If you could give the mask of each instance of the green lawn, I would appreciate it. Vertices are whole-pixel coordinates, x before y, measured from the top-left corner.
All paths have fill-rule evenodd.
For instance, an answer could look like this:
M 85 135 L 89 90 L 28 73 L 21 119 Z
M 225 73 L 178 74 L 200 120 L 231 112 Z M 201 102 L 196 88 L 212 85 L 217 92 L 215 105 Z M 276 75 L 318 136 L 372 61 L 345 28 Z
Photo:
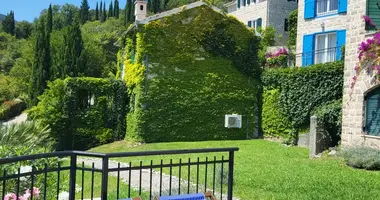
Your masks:
M 244 200 L 261 199 L 367 199 L 379 199 L 380 193 L 380 172 L 366 171 L 347 167 L 340 159 L 332 158 L 308 159 L 308 150 L 304 148 L 294 147 L 285 147 L 278 143 L 262 140 L 251 140 L 249 141 L 218 141 L 196 142 L 156 143 L 133 147 L 127 142 L 123 141 L 98 147 L 90 150 L 94 152 L 117 152 L 180 149 L 207 148 L 216 147 L 239 147 L 240 149 L 235 156 L 235 172 L 234 195 Z M 194 161 L 198 155 L 183 155 L 164 157 L 147 157 L 143 159 L 147 164 L 152 158 L 156 164 L 163 158 L 172 158 L 177 161 L 181 158 L 186 160 L 190 157 Z M 126 159 L 118 159 L 123 162 L 135 161 L 140 158 Z

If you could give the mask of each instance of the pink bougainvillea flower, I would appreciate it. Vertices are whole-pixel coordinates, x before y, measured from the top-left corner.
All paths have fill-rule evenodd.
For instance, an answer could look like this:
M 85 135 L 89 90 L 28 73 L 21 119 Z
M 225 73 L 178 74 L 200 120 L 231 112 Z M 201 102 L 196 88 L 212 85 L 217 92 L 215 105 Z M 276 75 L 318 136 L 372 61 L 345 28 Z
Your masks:
M 359 70 L 359 66 L 357 65 L 355 65 L 354 70 L 357 72 Z
M 357 76 L 353 76 L 352 78 L 355 82 L 357 80 Z
M 35 198 L 39 198 L 40 194 L 40 192 L 38 188 L 34 187 L 33 188 L 33 193 L 32 193 Z
M 364 15 L 364 16 L 361 17 L 364 19 L 364 20 L 368 25 L 375 26 L 375 25 L 372 20 L 369 16 Z
M 4 200 L 17 200 L 17 198 L 16 194 L 12 193 L 7 194 L 4 198 Z

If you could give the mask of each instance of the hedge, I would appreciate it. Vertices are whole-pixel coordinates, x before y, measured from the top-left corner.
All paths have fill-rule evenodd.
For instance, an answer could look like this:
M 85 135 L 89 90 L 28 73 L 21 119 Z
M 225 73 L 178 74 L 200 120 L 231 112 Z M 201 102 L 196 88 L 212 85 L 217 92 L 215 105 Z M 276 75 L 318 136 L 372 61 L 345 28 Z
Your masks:
M 309 124 L 310 117 L 314 110 L 321 106 L 342 98 L 343 86 L 343 74 L 344 62 L 334 62 L 332 63 L 327 63 L 314 65 L 309 67 L 295 68 L 285 68 L 269 70 L 265 71 L 262 76 L 262 82 L 267 89 L 280 89 L 280 94 L 279 101 L 280 107 L 280 111 L 291 123 L 293 128 L 298 129 L 305 124 Z
M 102 79 L 96 78 L 82 77 L 80 78 L 67 78 L 63 80 L 58 79 L 48 84 L 49 88 L 39 97 L 39 103 L 29 111 L 29 116 L 34 119 L 39 121 L 44 125 L 50 126 L 52 137 L 57 141 L 56 150 L 68 150 L 72 149 L 85 150 L 92 147 L 124 138 L 126 129 L 125 117 L 127 112 L 127 91 L 124 82 L 110 79 Z
M 19 115 L 26 109 L 26 103 L 22 101 L 18 100 L 13 100 L 11 101 L 4 101 L 2 105 L 0 107 L 0 121 L 6 121 Z
M 262 126 L 263 132 L 265 136 L 273 136 L 278 137 L 278 136 L 282 137 L 286 136 L 290 133 L 291 129 L 292 128 L 291 123 L 280 111 L 281 106 L 280 106 L 279 102 L 280 94 L 280 90 L 278 89 L 273 89 L 269 90 L 264 88 L 263 97 L 262 120 Z
M 130 105 L 131 109 L 127 118 L 127 139 L 141 140 L 147 142 L 188 141 L 234 139 L 246 139 L 247 132 L 252 133 L 255 126 L 255 116 L 258 112 L 259 91 L 261 70 L 258 60 L 259 38 L 236 19 L 216 12 L 207 6 L 201 6 L 151 22 L 144 26 L 139 26 L 138 30 L 127 36 L 124 51 L 121 55 L 126 55 L 123 59 L 125 79 L 131 98 Z M 228 129 L 224 127 L 224 115 L 234 113 L 243 114 L 243 129 Z

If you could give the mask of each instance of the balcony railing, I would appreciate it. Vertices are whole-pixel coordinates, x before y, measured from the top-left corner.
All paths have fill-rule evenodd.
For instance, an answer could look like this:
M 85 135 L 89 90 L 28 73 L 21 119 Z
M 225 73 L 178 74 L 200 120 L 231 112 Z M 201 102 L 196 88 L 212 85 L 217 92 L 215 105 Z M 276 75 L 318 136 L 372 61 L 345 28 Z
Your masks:
M 210 149 L 175 150 L 159 151 L 113 153 L 108 154 L 74 151 L 59 152 L 4 158 L 0 159 L 0 191 L 1 199 L 12 193 L 19 199 L 25 190 L 39 189 L 39 199 L 64 199 L 61 194 L 66 193 L 69 200 L 99 197 L 103 200 L 128 198 L 138 196 L 152 200 L 155 196 L 184 194 L 204 192 L 212 192 L 217 199 L 223 199 L 232 200 L 233 194 L 234 153 L 239 148 L 216 148 Z M 30 199 L 36 198 L 33 192 Z M 116 162 L 115 158 L 125 162 Z M 30 167 L 29 171 L 24 169 Z
M 305 52 L 297 54 L 296 53 L 296 58 L 297 60 L 302 59 L 302 66 L 306 66 L 316 64 L 330 62 L 334 62 L 342 56 L 343 56 L 341 52 L 341 47 L 331 47 L 333 48 L 328 48 L 319 50 L 315 50 L 310 52 Z M 339 52 L 341 56 L 338 56 L 337 53 Z

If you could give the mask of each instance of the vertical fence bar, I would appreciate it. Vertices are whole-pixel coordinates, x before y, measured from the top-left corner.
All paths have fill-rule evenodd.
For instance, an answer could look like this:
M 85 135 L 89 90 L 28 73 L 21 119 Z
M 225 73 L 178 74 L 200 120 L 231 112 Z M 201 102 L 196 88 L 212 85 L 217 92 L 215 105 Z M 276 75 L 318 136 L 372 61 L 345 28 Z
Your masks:
M 84 197 L 84 172 L 85 174 L 84 167 L 84 161 L 82 161 L 82 172 L 81 176 L 82 174 L 81 179 L 81 188 L 82 186 L 81 195 L 81 199 L 85 198 Z
M 94 194 L 94 170 L 95 166 L 93 161 L 92 165 L 91 176 L 91 200 L 93 200 Z
M 132 166 L 132 162 L 129 162 L 129 169 L 128 184 L 128 198 L 132 197 L 131 196 L 131 174 L 132 168 L 131 170 Z
M 221 168 L 220 177 L 221 177 L 220 180 L 220 200 L 224 199 L 223 198 L 223 187 L 224 171 L 224 156 L 222 156 Z
M 178 184 L 179 184 L 178 187 L 178 195 L 182 194 L 181 193 L 181 177 L 182 169 L 181 171 L 182 165 L 182 160 L 180 157 L 179 164 L 179 176 L 178 181 L 179 179 Z
M 19 198 L 20 188 L 20 168 L 18 168 L 18 174 L 17 183 L 16 194 L 17 200 Z
M 117 199 L 119 199 L 120 184 L 120 162 L 118 162 L 118 166 L 117 177 Z
M 56 195 L 57 199 L 59 199 L 60 187 L 60 171 L 61 165 L 59 161 L 58 163 L 57 178 L 57 194 Z
M 31 173 L 32 171 L 31 180 L 31 188 L 30 190 L 33 194 L 34 182 L 34 174 L 35 168 L 36 167 L 32 166 L 32 170 Z M 33 195 L 32 196 L 31 194 L 30 199 L 33 200 Z
M 199 191 L 199 162 L 200 160 L 198 156 L 197 161 L 197 169 L 196 167 L 197 171 L 196 184 L 196 193 L 200 192 Z
M 190 192 L 190 181 L 191 167 L 191 160 L 189 157 L 188 162 L 188 183 L 187 194 L 191 193 Z
M 204 192 L 208 191 L 207 190 L 207 182 L 208 168 L 208 157 L 206 157 L 205 172 L 205 183 Z
M 6 170 L 4 167 L 3 174 L 2 189 L 2 199 L 4 199 L 5 195 L 6 190 L 5 192 L 5 190 L 6 186 L 5 188 L 6 180 Z
M 228 170 L 229 168 L 228 175 L 228 193 L 227 198 L 228 200 L 232 200 L 233 190 L 233 181 L 234 165 L 234 151 L 230 151 L 229 154 L 229 166 Z
M 149 195 L 149 199 L 152 199 L 152 180 L 153 166 L 153 160 L 151 160 L 150 167 L 150 183 L 149 188 L 150 186 L 149 192 L 150 190 Z
M 73 153 L 71 156 L 70 161 L 70 170 L 69 187 L 69 200 L 75 200 L 75 196 L 76 178 L 76 173 L 77 165 L 76 167 L 77 159 L 77 155 Z
M 46 163 L 45 165 L 44 170 L 44 194 L 43 195 L 44 199 L 46 199 L 47 193 L 47 171 L 48 167 Z
M 161 158 L 160 167 L 160 181 L 159 185 L 160 183 L 159 188 L 159 194 L 161 197 L 162 193 L 162 173 L 163 167 L 162 169 L 163 164 L 163 160 Z
M 108 156 L 104 156 L 103 158 L 102 165 L 102 175 L 101 192 L 101 199 L 103 200 L 107 200 L 108 186 L 108 182 L 109 164 L 109 160 Z
M 139 172 L 139 194 L 141 197 L 142 191 L 142 161 L 140 161 L 140 165 L 139 170 L 140 174 Z
M 170 159 L 170 175 L 169 180 L 170 178 L 169 185 L 169 197 L 171 195 L 172 189 L 172 159 Z
M 216 156 L 214 156 L 213 169 L 213 195 L 215 195 L 216 180 L 216 175 L 215 177 L 216 173 Z

